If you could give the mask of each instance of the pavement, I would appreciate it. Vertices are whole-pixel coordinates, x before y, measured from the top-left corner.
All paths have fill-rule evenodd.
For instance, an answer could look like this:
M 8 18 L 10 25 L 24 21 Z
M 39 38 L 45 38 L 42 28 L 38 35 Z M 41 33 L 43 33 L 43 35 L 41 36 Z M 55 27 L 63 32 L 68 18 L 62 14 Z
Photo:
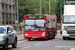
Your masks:
M 18 40 L 19 41 L 25 40 L 24 39 L 24 34 L 22 32 L 21 34 L 17 34 Z

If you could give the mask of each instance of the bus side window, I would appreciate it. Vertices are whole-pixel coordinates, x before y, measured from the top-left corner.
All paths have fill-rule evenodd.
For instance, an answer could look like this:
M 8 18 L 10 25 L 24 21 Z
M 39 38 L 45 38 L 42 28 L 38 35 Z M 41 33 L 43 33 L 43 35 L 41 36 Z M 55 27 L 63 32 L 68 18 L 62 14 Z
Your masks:
M 53 22 L 53 26 L 55 29 L 56 25 L 56 20 L 54 18 Z
M 48 27 L 51 28 L 52 27 L 51 20 L 50 18 L 49 20 Z

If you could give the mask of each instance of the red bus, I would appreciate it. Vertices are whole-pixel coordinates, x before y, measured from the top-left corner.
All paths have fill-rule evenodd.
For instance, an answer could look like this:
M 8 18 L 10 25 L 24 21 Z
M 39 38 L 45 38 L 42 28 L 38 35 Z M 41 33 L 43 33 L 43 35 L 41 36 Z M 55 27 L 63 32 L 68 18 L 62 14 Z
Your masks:
M 55 38 L 55 37 L 57 33 L 57 17 L 54 15 L 24 15 L 24 38 L 28 38 L 28 40 L 31 40 L 31 38 L 43 38 L 47 39 L 51 38 Z

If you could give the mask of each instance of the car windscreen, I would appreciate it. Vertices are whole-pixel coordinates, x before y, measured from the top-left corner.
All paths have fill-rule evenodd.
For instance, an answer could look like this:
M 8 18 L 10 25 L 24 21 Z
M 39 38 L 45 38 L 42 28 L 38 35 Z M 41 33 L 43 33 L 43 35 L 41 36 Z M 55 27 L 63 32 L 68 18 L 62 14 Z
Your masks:
M 5 33 L 6 32 L 6 28 L 4 27 L 0 27 L 0 33 Z

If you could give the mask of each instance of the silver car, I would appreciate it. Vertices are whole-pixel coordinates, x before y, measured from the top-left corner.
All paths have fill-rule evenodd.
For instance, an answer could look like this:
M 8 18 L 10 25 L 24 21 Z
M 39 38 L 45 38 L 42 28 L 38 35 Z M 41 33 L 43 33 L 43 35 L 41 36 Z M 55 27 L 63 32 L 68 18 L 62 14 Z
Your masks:
M 8 49 L 8 45 L 12 45 L 13 48 L 16 48 L 17 46 L 17 37 L 16 32 L 12 26 L 0 26 L 0 46 L 2 46 L 4 50 L 7 50 Z

